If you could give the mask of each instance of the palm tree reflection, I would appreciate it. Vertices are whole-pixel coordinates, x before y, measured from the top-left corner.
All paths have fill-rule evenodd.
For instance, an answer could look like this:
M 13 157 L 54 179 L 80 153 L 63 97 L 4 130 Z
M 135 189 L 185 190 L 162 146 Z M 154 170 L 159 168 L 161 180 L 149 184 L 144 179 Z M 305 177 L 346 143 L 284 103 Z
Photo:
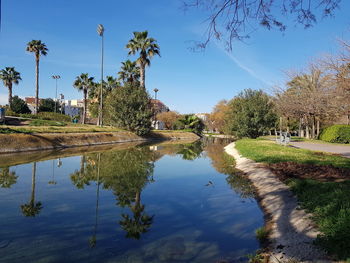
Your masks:
M 29 217 L 34 217 L 39 214 L 42 208 L 42 203 L 40 202 L 35 202 L 35 185 L 36 167 L 36 162 L 33 163 L 32 172 L 32 185 L 31 198 L 28 204 L 21 205 L 21 209 L 24 216 Z
M 11 172 L 9 167 L 3 167 L 5 168 L 0 168 L 0 187 L 3 188 L 12 188 L 10 187 L 14 184 L 16 184 L 18 176 L 16 176 L 16 173 L 12 171 Z

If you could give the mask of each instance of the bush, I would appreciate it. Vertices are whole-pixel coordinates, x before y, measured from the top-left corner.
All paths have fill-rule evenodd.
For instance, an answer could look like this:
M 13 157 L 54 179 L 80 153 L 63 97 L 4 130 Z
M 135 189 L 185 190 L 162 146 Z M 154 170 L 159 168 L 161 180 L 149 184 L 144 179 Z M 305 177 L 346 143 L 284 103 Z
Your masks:
M 70 116 L 58 113 L 50 112 L 39 112 L 37 116 L 38 119 L 49 120 L 63 122 L 71 122 L 71 118 Z
M 26 102 L 17 96 L 12 97 L 11 110 L 13 113 L 22 114 L 31 113 L 31 112 Z
M 327 142 L 338 143 L 350 143 L 350 126 L 348 125 L 335 125 L 328 127 L 323 130 L 320 136 L 320 139 Z
M 150 132 L 151 128 L 151 120 L 152 114 L 149 103 L 150 98 L 147 92 L 142 88 L 133 86 L 130 84 L 126 84 L 125 86 L 113 90 L 106 100 L 106 108 L 109 114 L 106 116 L 106 121 L 119 128 L 125 129 L 134 132 L 138 135 L 145 135 Z

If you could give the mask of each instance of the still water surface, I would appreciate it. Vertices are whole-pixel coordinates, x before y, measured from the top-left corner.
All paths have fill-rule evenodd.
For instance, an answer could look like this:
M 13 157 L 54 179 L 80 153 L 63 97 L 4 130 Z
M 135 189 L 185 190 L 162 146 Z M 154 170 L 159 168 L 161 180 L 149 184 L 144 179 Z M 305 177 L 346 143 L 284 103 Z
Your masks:
M 245 262 L 247 254 L 254 252 L 259 246 L 254 233 L 255 229 L 263 225 L 263 216 L 255 200 L 252 188 L 248 181 L 235 170 L 229 157 L 221 150 L 226 143 L 222 141 L 199 141 L 191 144 L 175 145 L 142 146 L 89 153 L 83 152 L 77 156 L 63 157 L 6 167 L 2 164 L 0 168 L 0 262 L 176 262 Z

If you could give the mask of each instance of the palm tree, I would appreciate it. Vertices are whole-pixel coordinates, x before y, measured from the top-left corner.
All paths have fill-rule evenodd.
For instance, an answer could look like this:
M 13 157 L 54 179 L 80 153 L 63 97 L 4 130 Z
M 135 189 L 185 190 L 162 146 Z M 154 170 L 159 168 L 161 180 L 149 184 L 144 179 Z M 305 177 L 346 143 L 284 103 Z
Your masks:
M 148 37 L 148 31 L 144 31 L 142 32 L 134 32 L 134 38 L 130 40 L 126 46 L 129 50 L 129 55 L 133 55 L 139 52 L 140 57 L 139 57 L 136 62 L 140 67 L 140 86 L 144 88 L 145 88 L 145 67 L 150 65 L 150 60 L 153 56 L 157 55 L 160 56 L 160 49 L 155 39 L 151 38 Z
M 88 76 L 88 73 L 82 73 L 81 75 L 76 77 L 76 79 L 73 84 L 73 87 L 78 89 L 79 91 L 83 91 L 84 97 L 83 122 L 81 123 L 85 124 L 86 120 L 87 104 L 87 100 L 88 90 L 94 86 L 94 81 L 93 83 L 94 78 Z
M 48 51 L 48 50 L 45 44 L 40 41 L 42 40 L 33 40 L 29 42 L 28 41 L 26 51 L 28 51 L 34 53 L 36 62 L 36 84 L 35 109 L 35 114 L 39 113 L 38 112 L 39 104 L 39 65 L 40 57 L 41 55 L 46 56 Z
M 119 76 L 118 80 L 125 82 L 123 83 L 127 82 L 134 83 L 135 81 L 139 81 L 140 75 L 140 68 L 136 63 L 129 60 L 124 61 L 126 62 L 122 62 L 122 64 L 121 71 L 120 71 L 117 73 Z
M 104 85 L 106 93 L 108 93 L 112 91 L 114 89 L 120 87 L 120 83 L 117 79 L 112 76 L 108 76 L 106 77 L 107 81 Z
M 41 208 L 42 210 L 42 206 L 41 202 L 35 202 L 35 185 L 36 167 L 36 162 L 33 163 L 32 172 L 32 185 L 31 198 L 29 203 L 27 204 L 21 205 L 21 209 L 24 216 L 29 217 L 35 217 L 38 213 L 39 215 Z
M 21 79 L 20 74 L 20 73 L 16 71 L 14 67 L 5 67 L 5 69 L 2 69 L 0 72 L 0 78 L 3 82 L 4 86 L 6 86 L 8 89 L 8 100 L 10 108 L 11 108 L 12 102 L 12 85 L 15 84 L 17 85 Z

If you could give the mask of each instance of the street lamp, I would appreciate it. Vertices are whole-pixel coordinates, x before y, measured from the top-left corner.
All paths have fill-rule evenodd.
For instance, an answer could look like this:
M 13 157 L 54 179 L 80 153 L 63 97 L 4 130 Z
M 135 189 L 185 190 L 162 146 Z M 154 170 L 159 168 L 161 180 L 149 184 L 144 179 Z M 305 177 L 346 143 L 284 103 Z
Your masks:
M 55 113 L 57 113 L 57 99 L 58 101 L 57 96 L 57 91 L 58 83 L 58 79 L 60 79 L 60 76 L 58 75 L 53 75 L 52 78 L 55 79 L 56 83 L 56 87 L 55 100 Z
M 157 92 L 160 90 L 156 88 L 154 89 L 155 95 L 155 99 L 157 99 Z
M 101 78 L 100 97 L 100 103 L 99 110 L 98 125 L 101 126 L 103 125 L 103 112 L 102 114 L 103 108 L 103 70 L 104 52 L 104 28 L 102 24 L 99 24 L 97 28 L 97 33 L 98 31 L 99 36 L 101 36 Z

